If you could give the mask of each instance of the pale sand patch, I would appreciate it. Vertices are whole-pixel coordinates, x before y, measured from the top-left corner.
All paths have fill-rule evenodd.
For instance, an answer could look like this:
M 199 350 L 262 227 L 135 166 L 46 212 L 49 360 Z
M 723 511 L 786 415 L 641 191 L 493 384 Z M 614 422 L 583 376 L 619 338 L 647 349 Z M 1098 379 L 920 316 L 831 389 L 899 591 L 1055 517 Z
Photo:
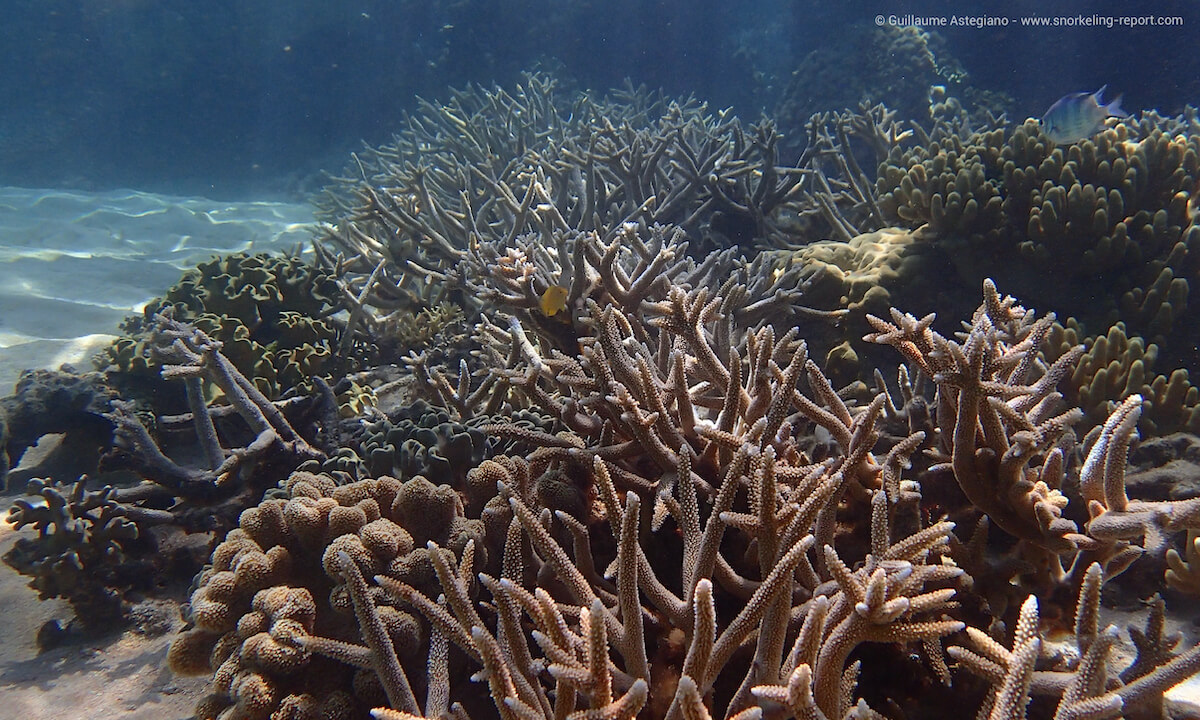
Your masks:
M 28 368 L 55 368 L 65 362 L 87 370 L 91 356 L 119 332 L 118 324 L 175 283 L 183 271 L 217 255 L 239 252 L 284 251 L 307 246 L 312 236 L 312 209 L 304 204 L 264 202 L 228 202 L 168 196 L 126 190 L 95 193 L 0 187 L 0 395 L 7 394 L 21 371 Z
M 174 676 L 166 667 L 165 658 L 171 635 L 182 624 L 170 603 L 161 603 L 164 616 L 174 620 L 172 631 L 153 638 L 130 631 L 84 642 L 76 642 L 39 653 L 35 641 L 40 625 L 53 618 L 70 618 L 70 610 L 60 601 L 40 602 L 23 577 L 4 564 L 0 566 L 0 717 L 9 720 L 57 720 L 86 717 L 90 720 L 183 720 L 191 716 L 195 703 L 203 694 L 207 678 L 183 678 Z M 0 555 L 7 551 L 18 536 L 7 523 L 0 522 Z M 0 496 L 0 504 L 7 506 L 13 498 Z
M 198 198 L 169 197 L 132 191 L 85 193 L 0 187 L 0 395 L 7 395 L 20 372 L 27 368 L 56 368 L 65 363 L 89 370 L 91 357 L 115 338 L 119 323 L 176 282 L 183 271 L 217 255 L 238 252 L 285 251 L 309 244 L 312 227 L 312 209 L 304 204 L 219 202 Z M 23 577 L 0 563 L 0 720 L 45 720 L 86 717 L 92 720 L 180 720 L 188 718 L 208 679 L 174 677 L 164 664 L 170 637 L 182 624 L 175 604 L 165 601 L 151 605 L 174 626 L 166 632 L 152 636 L 134 631 L 114 632 L 111 636 L 75 642 L 39 653 L 36 643 L 38 629 L 50 619 L 70 619 L 71 609 L 60 601 L 40 602 Z M 6 523 L 0 522 L 0 555 L 10 548 L 18 536 Z M 10 505 L 13 497 L 0 497 L 0 509 Z
M 81 371 L 91 369 L 91 358 L 116 339 L 117 335 L 101 334 L 94 334 L 81 337 L 58 340 L 43 339 L 20 342 L 7 346 L 3 344 L 3 337 L 0 337 L 0 386 L 0 395 L 11 393 L 11 385 L 16 379 L 16 375 L 10 378 L 8 374 L 10 368 L 19 371 L 29 368 L 57 368 L 65 364 L 73 366 Z

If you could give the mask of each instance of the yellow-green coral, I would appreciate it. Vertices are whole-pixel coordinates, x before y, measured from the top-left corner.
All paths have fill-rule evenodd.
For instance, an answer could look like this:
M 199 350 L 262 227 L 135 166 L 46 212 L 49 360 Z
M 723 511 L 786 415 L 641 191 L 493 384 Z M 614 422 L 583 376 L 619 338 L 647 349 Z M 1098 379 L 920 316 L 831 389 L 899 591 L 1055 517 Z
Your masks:
M 335 354 L 339 332 L 327 318 L 336 305 L 337 287 L 329 274 L 294 257 L 236 254 L 214 259 L 191 270 L 159 300 L 147 304 L 142 321 L 133 319 L 126 325 L 130 335 L 116 340 L 99 360 L 133 388 L 139 385 L 156 385 L 159 366 L 139 328 L 155 314 L 170 308 L 177 319 L 189 321 L 222 344 L 222 353 L 269 398 L 278 398 L 286 389 L 305 386 L 313 375 L 330 377 L 342 361 Z

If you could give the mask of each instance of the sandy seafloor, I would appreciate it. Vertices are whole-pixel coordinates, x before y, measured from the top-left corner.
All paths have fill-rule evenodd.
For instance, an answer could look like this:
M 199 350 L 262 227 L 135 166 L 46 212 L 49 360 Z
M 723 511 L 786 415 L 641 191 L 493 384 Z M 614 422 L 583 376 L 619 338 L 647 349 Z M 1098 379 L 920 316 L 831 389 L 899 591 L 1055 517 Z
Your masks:
M 82 370 L 91 369 L 91 356 L 117 336 L 119 323 L 176 282 L 183 271 L 217 255 L 239 252 L 286 251 L 310 245 L 313 208 L 301 203 L 227 202 L 191 197 L 174 197 L 127 190 L 96 193 L 0 187 L 0 396 L 11 394 L 14 382 L 25 368 L 56 368 L 65 363 Z M 189 716 L 207 681 L 203 678 L 175 678 L 165 666 L 165 652 L 172 632 L 181 625 L 176 603 L 166 601 L 145 606 L 146 615 L 132 628 L 39 653 L 36 642 L 37 629 L 49 619 L 70 619 L 70 609 L 62 602 L 40 602 L 21 575 L 0 563 L 0 720 L 72 720 L 76 719 L 181 720 Z M 11 546 L 17 535 L 6 523 L 0 524 L 0 556 Z M 5 515 L 15 495 L 0 495 L 0 515 Z
M 21 370 L 30 367 L 57 367 L 65 362 L 87 370 L 90 356 L 113 339 L 119 322 L 176 282 L 182 271 L 216 255 L 238 252 L 279 251 L 308 246 L 311 238 L 312 208 L 304 204 L 260 202 L 224 202 L 191 197 L 174 197 L 127 190 L 93 193 L 0 187 L 0 386 L 7 395 Z
M 120 322 L 177 281 L 182 271 L 221 253 L 291 250 L 310 244 L 312 211 L 308 205 L 264 202 L 225 202 L 128 191 L 93 193 L 0 187 L 0 396 L 9 394 L 22 369 L 55 368 L 65 363 L 90 370 L 90 357 L 116 336 Z M 0 563 L 0 720 L 186 720 L 203 692 L 208 678 L 176 678 L 165 666 L 169 638 L 182 624 L 175 601 L 165 600 L 139 605 L 137 621 L 102 637 L 77 639 L 41 652 L 36 643 L 37 630 L 50 619 L 70 620 L 71 609 L 60 601 L 40 602 L 23 577 Z M 1200 718 L 1200 680 L 1195 678 L 1171 692 L 1174 718 Z M 0 523 L 0 556 L 9 549 L 18 535 L 5 523 Z M 1110 613 L 1104 620 L 1123 628 L 1135 619 Z M 16 495 L 0 495 L 0 513 L 4 513 Z M 1196 628 L 1187 629 L 1188 642 L 1195 642 Z

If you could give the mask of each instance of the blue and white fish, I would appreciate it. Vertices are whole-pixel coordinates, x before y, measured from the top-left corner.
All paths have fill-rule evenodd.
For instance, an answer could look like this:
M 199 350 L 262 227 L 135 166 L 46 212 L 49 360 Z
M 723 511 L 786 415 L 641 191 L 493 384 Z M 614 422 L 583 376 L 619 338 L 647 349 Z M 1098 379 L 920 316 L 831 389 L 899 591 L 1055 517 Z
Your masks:
M 1125 118 L 1128 114 L 1120 107 L 1121 95 L 1106 105 L 1102 104 L 1101 96 L 1107 87 L 1107 84 L 1094 93 L 1081 92 L 1069 94 L 1061 98 L 1052 105 L 1041 119 L 1041 126 L 1046 135 L 1057 144 L 1069 144 L 1091 137 L 1104 128 L 1104 121 L 1109 117 Z

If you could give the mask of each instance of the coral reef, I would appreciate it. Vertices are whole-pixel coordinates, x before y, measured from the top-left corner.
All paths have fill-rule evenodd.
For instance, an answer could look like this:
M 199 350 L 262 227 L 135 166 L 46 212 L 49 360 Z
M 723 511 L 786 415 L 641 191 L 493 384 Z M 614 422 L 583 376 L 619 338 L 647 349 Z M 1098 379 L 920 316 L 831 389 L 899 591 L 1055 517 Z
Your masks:
M 1154 379 L 1149 366 L 1158 355 L 1169 368 L 1197 370 L 1192 349 L 1197 339 L 1195 323 L 1184 323 L 1190 291 L 1200 276 L 1200 227 L 1194 194 L 1200 174 L 1200 141 L 1183 119 L 1164 118 L 1150 111 L 1069 146 L 1057 146 L 1042 134 L 1035 120 L 1010 129 L 999 123 L 973 123 L 968 119 L 940 124 L 912 147 L 893 146 L 876 183 L 878 202 L 889 222 L 926 227 L 966 284 L 992 276 L 1030 302 L 1051 309 L 1091 335 L 1080 334 L 1097 354 L 1072 384 L 1092 418 L 1103 412 L 1103 404 L 1140 392 L 1152 405 L 1156 430 L 1163 432 L 1194 428 L 1197 401 L 1185 373 Z M 1128 337 L 1135 344 L 1124 359 L 1100 356 L 1115 352 L 1111 328 L 1120 323 L 1118 346 Z M 1098 376 L 1096 363 L 1107 366 L 1115 362 L 1125 367 Z M 1096 340 L 1108 333 L 1107 347 Z M 1128 375 L 1139 360 L 1143 369 Z
M 313 267 L 294 258 L 224 257 L 202 267 L 131 328 L 142 332 L 111 352 L 107 384 L 66 373 L 30 381 L 29 392 L 8 402 L 5 449 L 14 458 L 46 432 L 67 432 L 70 423 L 33 424 L 37 382 L 64 389 L 75 419 L 94 418 L 105 454 L 94 476 L 34 482 L 9 516 L 26 534 L 6 558 L 45 596 L 66 596 L 82 616 L 119 614 L 134 584 L 128 576 L 163 577 L 171 546 L 190 534 L 209 550 L 168 657 L 174 671 L 212 677 L 196 716 L 238 718 L 924 718 L 979 707 L 979 717 L 1161 717 L 1163 691 L 1200 669 L 1200 647 L 1182 645 L 1165 630 L 1168 606 L 1196 591 L 1200 496 L 1174 479 L 1196 460 L 1190 430 L 1199 415 L 1178 344 L 1192 337 L 1179 320 L 1195 272 L 1196 147 L 1179 122 L 1149 115 L 1101 132 L 1094 140 L 1052 148 L 1034 127 L 972 114 L 934 88 L 928 126 L 899 122 L 883 105 L 808 117 L 807 144 L 794 166 L 779 163 L 780 135 L 770 122 L 747 126 L 725 113 L 631 89 L 598 99 L 560 93 L 540 74 L 512 90 L 467 88 L 443 104 L 424 103 L 392 143 L 357 155 L 319 201 L 324 221 Z M 1146 603 L 1127 635 L 1104 625 L 1100 599 Z M 138 407 L 116 396 L 153 374 L 171 399 Z M 1107 292 L 1103 301 L 1080 301 L 1088 273 L 1099 273 Z M 1016 286 L 1042 313 L 996 290 Z
M 193 626 L 174 640 L 167 660 L 178 673 L 214 673 L 213 689 L 197 709 L 197 717 L 265 717 L 273 713 L 324 712 L 323 717 L 362 717 L 371 704 L 395 700 L 388 677 L 377 678 L 369 652 L 355 645 L 367 631 L 356 614 L 359 586 L 366 587 L 363 577 L 384 573 L 396 580 L 431 589 L 442 550 L 426 550 L 430 542 L 459 556 L 482 544 L 482 522 L 464 519 L 462 498 L 448 486 L 436 486 L 419 476 L 403 483 L 387 476 L 339 485 L 329 476 L 298 471 L 284 483 L 288 498 L 269 500 L 243 513 L 238 525 L 214 551 L 211 564 L 200 576 L 188 610 Z M 371 605 L 387 641 L 406 661 L 417 661 L 423 631 L 409 613 L 393 605 Z M 462 572 L 473 570 L 469 560 Z
M 905 292 L 925 290 L 927 283 L 899 282 L 893 290 L 893 303 L 956 310 L 966 290 L 991 275 L 1022 297 L 1064 318 L 1048 358 L 1080 341 L 1089 346 L 1089 357 L 1062 389 L 1069 402 L 1081 404 L 1091 425 L 1101 422 L 1110 405 L 1136 393 L 1147 399 L 1146 427 L 1154 434 L 1196 429 L 1197 399 L 1187 374 L 1196 372 L 1194 326 L 1183 321 L 1191 286 L 1200 274 L 1195 247 L 1197 210 L 1194 195 L 1200 169 L 1194 108 L 1173 119 L 1150 111 L 1120 121 L 1089 139 L 1058 148 L 1042 134 L 1035 120 L 1013 127 L 1001 116 L 969 111 L 941 87 L 930 89 L 928 122 L 902 123 L 878 108 L 814 117 L 807 122 L 809 134 L 844 168 L 848 158 L 871 151 L 880 160 L 874 182 L 864 172 L 840 170 L 834 185 L 835 237 L 846 243 L 860 233 L 896 225 L 920 231 L 926 240 L 923 262 L 942 271 L 938 301 Z M 842 128 L 859 129 L 850 136 Z
M 707 290 L 669 285 L 666 300 L 642 305 L 643 316 L 628 315 L 615 304 L 589 306 L 577 356 L 516 354 L 500 383 L 562 423 L 559 433 L 499 422 L 486 432 L 524 440 L 537 449 L 483 461 L 458 489 L 381 478 L 337 486 L 330 477 L 298 473 L 288 482 L 290 499 L 265 501 L 220 548 L 192 600 L 196 628 L 176 640 L 176 667 L 204 671 L 208 649 L 216 696 L 202 716 L 235 717 L 247 682 L 263 697 L 316 708 L 322 696 L 298 697 L 294 677 L 255 664 L 249 641 L 335 659 L 376 679 L 352 683 L 354 703 L 377 703 L 375 717 L 541 717 L 728 716 L 769 711 L 807 717 L 867 717 L 970 702 L 1023 718 L 1032 692 L 1065 711 L 1100 703 L 1118 713 L 1155 705 L 1164 690 L 1200 668 L 1200 648 L 1173 655 L 1154 618 L 1131 637 L 1143 650 L 1131 666 L 1100 685 L 1086 681 L 1105 663 L 1118 635 L 1097 625 L 1099 590 L 1144 555 L 1163 557 L 1169 536 L 1200 525 L 1200 500 L 1131 500 L 1125 493 L 1125 459 L 1142 406 L 1136 395 L 1111 414 L 1079 463 L 1072 427 L 1083 414 L 1062 406 L 1056 387 L 1082 355 L 1081 347 L 1046 365 L 1037 354 L 1052 325 L 988 285 L 964 339 L 948 340 L 923 321 L 893 310 L 867 341 L 893 346 L 935 389 L 929 413 L 917 412 L 918 393 L 900 407 L 882 392 L 862 406 L 843 403 L 797 337 L 720 315 Z M 324 567 L 323 574 L 279 582 L 274 575 L 232 593 L 238 600 L 211 608 L 211 596 L 229 597 L 225 577 L 237 588 L 235 554 L 283 552 L 293 567 Z M 1074 658 L 1049 651 L 1047 633 L 1070 620 L 1038 613 L 1032 594 L 1051 610 L 1077 605 Z M 281 630 L 264 593 L 331 600 Z M 969 681 L 948 686 L 947 653 L 998 690 L 986 694 Z M 456 679 L 464 662 L 488 682 L 493 707 Z M 392 635 L 420 616 L 423 654 Z M 383 542 L 365 532 L 378 521 L 409 542 Z M 429 498 L 406 512 L 399 498 L 412 486 Z M 341 604 L 340 635 L 318 629 Z M 404 552 L 423 552 L 430 565 L 416 573 Z M 990 638 L 1016 627 L 1012 651 Z M 436 535 L 474 524 L 469 539 Z M 822 460 L 805 439 L 826 435 Z M 302 521 L 320 540 L 294 540 Z M 357 518 L 335 530 L 334 515 Z M 918 681 L 899 680 L 896 662 Z M 1087 507 L 1078 523 L 1067 510 Z M 915 662 L 904 647 L 921 648 Z
M 850 29 L 831 42 L 809 52 L 794 70 L 773 113 L 784 127 L 802 127 L 812 115 L 886 101 L 903 121 L 922 120 L 928 117 L 928 96 L 931 86 L 947 86 L 957 95 L 966 89 L 966 72 L 948 52 L 939 34 L 911 27 L 888 26 Z M 789 137 L 785 147 L 798 153 L 803 147 L 800 137 Z
M 152 587 L 155 567 L 145 559 L 151 554 L 143 551 L 139 561 L 134 561 L 127 552 L 136 543 L 147 544 L 138 525 L 128 517 L 114 497 L 116 489 L 107 487 L 97 491 L 88 490 L 84 481 L 67 487 L 53 486 L 34 479 L 26 492 L 38 500 L 18 499 L 9 514 L 8 521 L 17 531 L 26 526 L 38 532 L 36 538 L 21 537 L 3 557 L 5 563 L 32 579 L 30 586 L 44 599 L 61 597 L 69 600 L 77 618 L 86 623 L 102 626 L 121 616 L 121 590 Z
M 317 247 L 322 266 L 337 272 L 345 296 L 354 302 L 348 329 L 379 343 L 396 312 L 417 312 L 447 300 L 459 304 L 474 322 L 483 302 L 535 310 L 550 287 L 566 288 L 566 318 L 578 311 L 592 290 L 613 293 L 614 287 L 596 287 L 607 275 L 584 272 L 584 267 L 621 266 L 615 278 L 634 305 L 647 295 L 657 275 L 696 282 L 729 274 L 735 261 L 733 251 L 710 256 L 709 250 L 776 240 L 811 203 L 798 195 L 803 172 L 778 165 L 778 132 L 770 122 L 748 127 L 725 113 L 712 114 L 695 101 L 672 101 L 632 88 L 601 99 L 557 93 L 550 78 L 532 74 L 514 92 L 469 88 L 442 105 L 426 103 L 391 144 L 356 155 L 353 170 L 330 186 L 319 207 L 330 221 Z M 654 229 L 649 243 L 635 229 Z M 625 283 L 627 273 L 641 281 Z
M 167 548 L 189 549 L 178 536 L 195 532 L 223 533 L 246 507 L 256 504 L 276 482 L 276 473 L 287 472 L 305 462 L 322 459 L 325 455 L 300 436 L 280 408 L 267 399 L 221 352 L 222 345 L 194 327 L 159 314 L 150 341 L 165 379 L 182 382 L 191 411 L 171 422 L 190 425 L 196 439 L 197 465 L 182 464 L 164 454 L 130 404 L 97 391 L 94 379 L 84 375 L 79 382 L 42 384 L 64 389 L 46 396 L 64 400 L 59 415 L 102 420 L 108 436 L 98 468 L 106 482 L 83 476 L 61 484 L 32 480 L 27 492 L 33 499 L 18 499 L 9 511 L 8 522 L 18 529 L 27 526 L 37 531 L 36 537 L 20 539 L 3 560 L 32 579 L 32 585 L 42 597 L 68 598 L 82 623 L 103 623 L 122 617 L 124 595 L 189 567 L 188 558 L 176 558 Z M 204 384 L 216 387 L 227 406 L 206 402 Z M 244 438 L 244 446 L 224 447 L 216 429 L 220 424 L 226 438 Z M 108 410 L 98 414 L 93 404 L 102 399 Z M 292 407 L 296 418 L 312 412 Z M 24 429 L 46 428 L 31 421 Z
M 168 389 L 159 381 L 160 365 L 152 358 L 150 340 L 155 316 L 170 308 L 174 319 L 191 323 L 222 344 L 222 354 L 266 396 L 275 400 L 291 389 L 307 385 L 313 375 L 328 377 L 352 369 L 354 357 L 351 353 L 339 353 L 339 333 L 328 317 L 341 307 L 338 285 L 330 275 L 299 258 L 240 253 L 213 259 L 188 272 L 160 299 L 148 303 L 140 318 L 132 318 L 124 324 L 125 336 L 115 341 L 97 361 L 121 386 L 126 397 L 145 397 Z M 178 412 L 165 407 L 160 399 L 159 413 Z
M 27 371 L 18 379 L 12 395 L 0 399 L 0 488 L 12 490 L 22 487 L 21 483 L 30 480 L 30 472 L 37 472 L 56 481 L 72 478 L 98 459 L 100 452 L 111 443 L 112 425 L 105 417 L 116 394 L 98 373 L 77 374 L 68 367 L 58 371 Z M 10 473 L 11 467 L 18 465 L 25 453 L 45 436 L 62 434 L 61 445 L 65 450 L 52 459 L 43 459 L 36 469 L 23 469 Z
M 1159 346 L 1154 343 L 1147 344 L 1143 338 L 1127 336 L 1124 323 L 1118 322 L 1110 327 L 1105 335 L 1088 339 L 1089 346 L 1063 390 L 1065 398 L 1082 409 L 1089 424 L 1097 425 L 1102 422 L 1112 401 L 1138 394 L 1147 400 L 1149 406 L 1143 415 L 1142 426 L 1148 436 L 1159 436 L 1177 432 L 1200 433 L 1200 390 L 1191 384 L 1187 370 L 1182 368 L 1173 369 L 1169 377 L 1153 372 L 1159 357 Z M 1065 327 L 1056 323 L 1049 336 L 1045 355 L 1052 359 L 1083 340 L 1083 333 L 1077 320 L 1068 319 Z

